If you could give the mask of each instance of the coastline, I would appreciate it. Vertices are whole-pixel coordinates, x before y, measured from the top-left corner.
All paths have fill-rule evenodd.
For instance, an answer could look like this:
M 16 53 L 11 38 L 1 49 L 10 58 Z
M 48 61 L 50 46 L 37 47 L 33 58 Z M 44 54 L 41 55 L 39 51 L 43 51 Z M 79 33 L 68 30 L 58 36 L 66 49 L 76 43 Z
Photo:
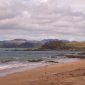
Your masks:
M 68 83 L 68 85 L 74 85 L 74 84 L 71 83 L 75 83 L 75 85 L 81 85 L 85 85 L 84 78 L 85 80 L 85 74 L 84 76 L 85 72 L 85 60 L 78 60 L 80 61 L 70 62 L 72 63 L 57 64 L 55 63 L 47 65 L 42 67 L 36 68 L 32 70 L 21 72 L 19 72 L 12 74 L 9 75 L 4 77 L 0 77 L 0 84 L 3 85 L 67 85 L 66 83 Z M 76 80 L 80 80 L 78 81 L 76 83 Z M 79 78 L 83 78 L 82 80 Z M 78 83 L 79 81 L 79 84 Z
M 29 71 L 37 68 L 42 67 L 48 65 L 45 63 L 40 63 L 42 62 L 37 63 L 33 62 L 35 63 L 25 63 L 17 62 L 13 62 L 15 63 L 11 63 L 7 65 L 2 66 L 0 69 L 0 77 L 5 77 L 12 74 L 19 72 Z
M 57 59 L 55 58 L 49 58 L 49 59 L 39 62 L 15 62 L 17 61 L 13 62 L 10 62 L 2 64 L 0 64 L 0 77 L 2 77 L 12 74 L 19 72 L 22 72 L 31 70 L 41 67 L 53 64 L 56 64 L 54 63 L 58 64 L 71 63 L 72 62 L 79 61 L 79 59 L 76 59 L 72 58 L 74 59 L 66 58 Z

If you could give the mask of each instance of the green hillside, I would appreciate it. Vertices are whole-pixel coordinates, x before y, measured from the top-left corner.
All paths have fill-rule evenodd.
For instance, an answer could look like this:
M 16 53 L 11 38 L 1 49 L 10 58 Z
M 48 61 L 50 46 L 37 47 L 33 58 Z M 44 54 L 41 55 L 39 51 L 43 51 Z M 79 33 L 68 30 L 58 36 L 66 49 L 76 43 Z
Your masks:
M 71 42 L 66 44 L 69 46 L 76 47 L 85 48 L 85 42 Z
M 45 49 L 49 50 L 47 49 L 54 50 L 85 50 L 85 42 L 69 42 L 55 41 L 49 41 L 51 42 L 47 42 L 40 48 L 38 49 L 41 50 L 47 50 Z

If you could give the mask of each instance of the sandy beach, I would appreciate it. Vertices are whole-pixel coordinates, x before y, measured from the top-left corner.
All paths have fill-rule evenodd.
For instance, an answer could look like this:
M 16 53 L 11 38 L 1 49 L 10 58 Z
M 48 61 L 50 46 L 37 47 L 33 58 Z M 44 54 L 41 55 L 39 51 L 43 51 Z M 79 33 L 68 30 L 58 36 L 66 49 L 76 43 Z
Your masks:
M 71 62 L 73 63 L 61 64 L 52 64 L 41 67 L 28 71 L 15 73 L 4 77 L 0 77 L 0 85 L 85 85 L 85 60 L 79 60 L 81 61 Z

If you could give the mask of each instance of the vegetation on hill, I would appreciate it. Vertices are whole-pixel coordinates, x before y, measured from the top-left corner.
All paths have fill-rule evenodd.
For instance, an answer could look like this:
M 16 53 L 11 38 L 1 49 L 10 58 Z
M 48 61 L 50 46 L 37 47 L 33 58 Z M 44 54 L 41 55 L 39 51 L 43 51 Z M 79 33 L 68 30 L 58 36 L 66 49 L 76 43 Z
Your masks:
M 84 49 L 85 45 L 85 42 L 71 42 L 67 44 L 68 46 L 77 47 L 83 47 Z
M 68 45 L 66 46 L 70 47 L 70 50 L 80 50 L 85 51 L 85 42 L 71 42 L 66 44 Z
M 65 40 L 52 39 L 48 39 L 40 41 L 31 41 L 23 39 L 13 39 L 15 40 L 1 41 L 0 42 L 0 48 L 27 48 L 26 51 L 29 50 L 36 50 L 34 51 L 39 50 L 84 50 L 85 52 L 85 42 L 72 42 Z
M 85 42 L 70 42 L 56 41 L 50 41 L 48 42 L 47 42 L 40 48 L 37 50 L 81 50 L 85 51 Z
M 46 50 L 44 49 L 54 50 L 58 50 L 63 49 L 61 50 L 65 49 L 68 49 L 68 46 L 66 45 L 67 44 L 61 41 L 48 41 L 50 42 L 46 42 L 40 49 Z

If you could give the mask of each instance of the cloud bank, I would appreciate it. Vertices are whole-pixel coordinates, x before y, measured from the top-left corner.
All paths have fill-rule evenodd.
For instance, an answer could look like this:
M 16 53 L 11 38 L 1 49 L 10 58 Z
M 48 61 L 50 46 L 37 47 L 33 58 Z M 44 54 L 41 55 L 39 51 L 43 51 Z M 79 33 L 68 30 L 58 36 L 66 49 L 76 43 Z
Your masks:
M 11 39 L 18 38 L 22 38 L 38 40 L 50 38 L 68 39 L 69 40 L 85 40 L 84 35 L 85 37 L 85 5 L 84 7 L 85 1 L 83 0 L 0 0 L 0 36 L 0 40 Z

